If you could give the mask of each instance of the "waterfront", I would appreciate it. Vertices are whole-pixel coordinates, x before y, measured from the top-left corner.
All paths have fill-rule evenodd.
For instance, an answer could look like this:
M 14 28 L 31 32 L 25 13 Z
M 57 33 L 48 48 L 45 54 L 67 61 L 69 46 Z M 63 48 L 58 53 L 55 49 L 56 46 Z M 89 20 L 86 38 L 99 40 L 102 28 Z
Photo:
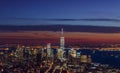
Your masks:
M 37 73 L 57 73 L 62 72 L 68 73 L 72 71 L 72 73 L 77 73 L 75 72 L 82 73 L 87 73 L 91 72 L 96 73 L 99 71 L 103 73 L 111 73 L 111 71 L 116 71 L 116 73 L 119 73 L 120 67 L 120 62 L 119 64 L 120 58 L 120 51 L 106 50 L 108 51 L 103 50 L 99 50 L 95 49 L 94 50 L 83 48 L 66 48 L 65 51 L 64 56 L 61 56 L 61 55 L 58 50 L 60 48 L 51 48 L 52 51 L 50 51 L 50 45 L 48 43 L 47 49 L 45 48 L 34 48 L 27 46 L 21 46 L 13 47 L 5 48 L 2 50 L 0 50 L 1 56 L 0 54 L 1 68 L 2 69 L 1 72 L 4 73 L 6 70 L 6 73 L 8 73 L 8 70 L 11 73 L 15 72 L 24 73 L 30 73 L 28 72 Z M 65 58 L 60 58 L 63 57 Z M 48 48 L 49 50 L 47 50 Z M 65 59 L 67 60 L 64 60 Z

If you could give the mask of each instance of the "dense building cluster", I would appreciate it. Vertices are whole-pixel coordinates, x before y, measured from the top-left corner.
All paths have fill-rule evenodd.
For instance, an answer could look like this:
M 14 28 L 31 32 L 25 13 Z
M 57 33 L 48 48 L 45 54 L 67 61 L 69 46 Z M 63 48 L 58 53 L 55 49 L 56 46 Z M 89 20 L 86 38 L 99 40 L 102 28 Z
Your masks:
M 60 37 L 60 48 L 51 48 L 51 44 L 49 43 L 43 48 L 35 48 L 28 46 L 23 46 L 19 45 L 13 49 L 11 49 L 8 47 L 3 48 L 3 52 L 0 52 L 0 73 L 120 73 L 120 70 L 109 66 L 110 65 L 97 63 L 92 62 L 92 60 L 91 55 L 86 54 L 82 54 L 79 50 L 78 52 L 79 49 L 69 48 L 64 48 L 65 42 L 63 35 L 63 28 L 62 31 L 62 37 Z
M 74 49 L 68 49 L 64 50 L 64 52 L 62 56 L 61 53 L 62 51 L 58 49 L 52 49 L 50 46 L 50 44 L 48 44 L 47 47 L 43 48 L 34 48 L 22 46 L 18 46 L 16 49 L 9 52 L 9 48 L 4 50 L 4 53 L 1 53 L 0 56 L 0 73 L 119 73 L 120 71 L 119 69 L 112 68 L 105 64 L 93 63 L 90 55 L 81 54 L 81 53 Z

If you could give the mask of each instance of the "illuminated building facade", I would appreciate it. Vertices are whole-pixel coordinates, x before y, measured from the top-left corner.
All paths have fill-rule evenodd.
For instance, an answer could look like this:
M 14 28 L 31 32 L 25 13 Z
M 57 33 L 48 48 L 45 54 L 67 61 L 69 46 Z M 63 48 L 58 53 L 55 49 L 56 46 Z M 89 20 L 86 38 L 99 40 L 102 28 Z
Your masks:
M 63 36 L 63 29 L 62 27 L 61 32 L 60 43 L 60 48 L 63 49 L 64 49 L 65 41 L 64 37 Z
M 52 57 L 53 56 L 53 52 L 51 48 L 51 44 L 49 42 L 47 45 L 47 57 Z

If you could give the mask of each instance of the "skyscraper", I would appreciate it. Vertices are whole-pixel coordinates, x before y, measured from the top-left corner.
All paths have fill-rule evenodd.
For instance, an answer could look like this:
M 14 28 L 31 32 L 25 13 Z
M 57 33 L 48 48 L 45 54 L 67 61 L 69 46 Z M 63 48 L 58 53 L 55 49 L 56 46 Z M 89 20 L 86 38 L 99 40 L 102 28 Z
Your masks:
M 62 62 L 64 60 L 64 56 L 63 58 L 64 52 L 64 48 L 65 50 L 64 46 L 65 42 L 63 34 L 63 29 L 62 27 L 61 32 L 60 43 L 60 47 L 61 48 L 57 49 L 57 58 L 61 60 Z
M 51 44 L 49 42 L 47 45 L 47 57 L 52 57 L 53 51 L 52 53 Z
M 63 34 L 63 29 L 62 27 L 61 32 L 60 43 L 60 49 L 63 49 L 64 51 L 64 46 L 65 42 Z

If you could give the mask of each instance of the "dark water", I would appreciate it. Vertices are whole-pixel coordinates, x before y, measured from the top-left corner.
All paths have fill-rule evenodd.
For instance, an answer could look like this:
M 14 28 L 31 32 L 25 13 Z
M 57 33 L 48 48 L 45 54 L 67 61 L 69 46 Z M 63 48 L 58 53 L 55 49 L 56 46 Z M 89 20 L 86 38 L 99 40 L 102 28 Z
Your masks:
M 81 49 L 83 50 L 78 50 L 76 51 L 82 53 L 80 54 L 90 55 L 92 59 L 92 62 L 97 63 L 110 65 L 109 66 L 116 68 L 119 68 L 120 70 L 120 51 L 103 51 L 93 50 Z M 66 55 L 68 55 L 68 50 L 66 50 Z M 55 50 L 54 52 L 56 52 Z
M 108 65 L 113 67 L 116 68 L 120 68 L 120 51 L 104 51 L 90 50 L 79 50 L 77 51 L 82 53 L 80 54 L 84 54 L 91 55 L 92 61 L 93 62 L 104 64 L 108 64 Z

